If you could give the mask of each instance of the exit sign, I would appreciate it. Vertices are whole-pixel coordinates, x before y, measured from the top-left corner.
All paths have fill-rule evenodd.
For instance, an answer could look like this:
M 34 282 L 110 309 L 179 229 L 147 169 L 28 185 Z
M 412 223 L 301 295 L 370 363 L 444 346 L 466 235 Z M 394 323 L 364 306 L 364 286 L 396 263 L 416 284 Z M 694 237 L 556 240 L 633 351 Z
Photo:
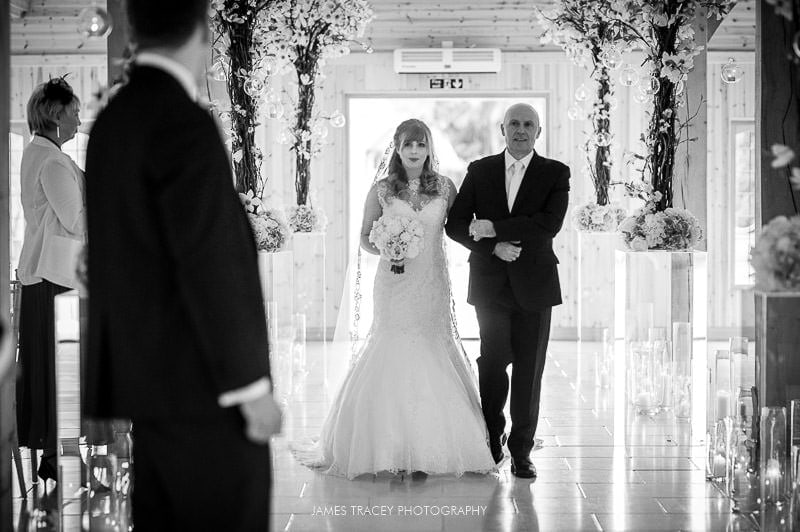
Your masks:
M 431 89 L 464 89 L 464 82 L 463 78 L 431 78 L 429 81 Z

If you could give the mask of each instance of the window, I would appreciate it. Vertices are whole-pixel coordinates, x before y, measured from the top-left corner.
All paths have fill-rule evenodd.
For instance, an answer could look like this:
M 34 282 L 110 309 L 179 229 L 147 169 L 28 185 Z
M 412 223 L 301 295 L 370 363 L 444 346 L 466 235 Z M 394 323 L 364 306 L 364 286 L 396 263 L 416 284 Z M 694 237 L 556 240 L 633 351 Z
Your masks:
M 755 126 L 753 120 L 732 120 L 730 130 L 732 159 L 731 164 L 733 183 L 732 191 L 733 199 L 732 220 L 733 224 L 731 249 L 734 285 L 741 288 L 748 288 L 754 285 L 754 273 L 749 261 L 749 253 L 755 242 L 756 219 L 755 214 Z

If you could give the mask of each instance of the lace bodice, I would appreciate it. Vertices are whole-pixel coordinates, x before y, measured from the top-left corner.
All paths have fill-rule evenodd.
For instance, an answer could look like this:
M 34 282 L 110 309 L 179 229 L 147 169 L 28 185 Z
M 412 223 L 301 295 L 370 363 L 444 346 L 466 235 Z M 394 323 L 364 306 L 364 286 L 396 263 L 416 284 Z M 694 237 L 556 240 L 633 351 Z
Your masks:
M 391 273 L 389 260 L 382 258 L 375 280 L 374 291 L 374 318 L 370 335 L 384 327 L 389 327 L 395 331 L 402 330 L 418 334 L 436 330 L 448 334 L 452 334 L 450 311 L 450 290 L 443 241 L 443 230 L 446 217 L 449 197 L 449 184 L 446 178 L 440 177 L 440 195 L 434 196 L 419 194 L 419 202 L 416 206 L 407 200 L 392 194 L 388 182 L 382 181 L 377 184 L 377 195 L 383 214 L 409 217 L 418 219 L 424 227 L 423 248 L 417 257 L 405 260 L 405 272 L 401 274 Z

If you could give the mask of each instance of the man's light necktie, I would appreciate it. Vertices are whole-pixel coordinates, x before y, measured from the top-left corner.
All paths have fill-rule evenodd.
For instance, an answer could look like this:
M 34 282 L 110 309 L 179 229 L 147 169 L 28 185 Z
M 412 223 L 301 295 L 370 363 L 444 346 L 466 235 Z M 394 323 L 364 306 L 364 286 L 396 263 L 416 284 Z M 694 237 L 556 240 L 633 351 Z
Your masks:
M 510 174 L 509 184 L 507 192 L 508 205 L 509 213 L 512 209 L 515 198 L 518 192 L 521 182 L 523 163 L 516 161 L 510 167 Z

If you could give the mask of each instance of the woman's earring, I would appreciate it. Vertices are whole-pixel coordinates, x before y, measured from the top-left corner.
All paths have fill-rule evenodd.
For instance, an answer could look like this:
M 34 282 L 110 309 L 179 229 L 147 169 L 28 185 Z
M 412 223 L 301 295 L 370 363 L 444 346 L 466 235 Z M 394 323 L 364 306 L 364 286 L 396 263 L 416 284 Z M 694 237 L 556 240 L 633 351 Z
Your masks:
M 57 124 L 57 137 L 60 138 L 60 125 Z

